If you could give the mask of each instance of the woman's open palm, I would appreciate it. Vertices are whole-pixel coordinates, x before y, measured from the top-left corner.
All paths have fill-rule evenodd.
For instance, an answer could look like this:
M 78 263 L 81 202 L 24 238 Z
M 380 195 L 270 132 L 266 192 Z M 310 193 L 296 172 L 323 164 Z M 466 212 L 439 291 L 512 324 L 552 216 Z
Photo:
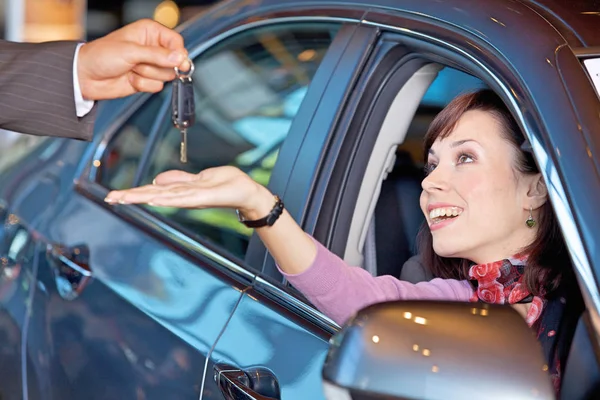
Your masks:
M 232 208 L 247 209 L 253 206 L 247 202 L 255 197 L 261 187 L 247 175 L 237 168 L 229 166 L 225 166 L 207 169 L 197 174 L 193 174 L 178 170 L 173 170 L 158 174 L 152 184 L 124 190 L 111 191 L 104 200 L 109 203 L 132 204 L 148 204 L 156 206 L 187 208 Z

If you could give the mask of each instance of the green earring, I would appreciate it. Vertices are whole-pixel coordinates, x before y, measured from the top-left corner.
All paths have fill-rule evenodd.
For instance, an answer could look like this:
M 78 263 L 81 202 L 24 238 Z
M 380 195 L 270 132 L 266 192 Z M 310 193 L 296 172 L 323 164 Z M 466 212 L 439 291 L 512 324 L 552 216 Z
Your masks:
M 526 220 L 526 224 L 529 228 L 533 228 L 535 226 L 536 222 L 532 215 L 532 207 L 530 207 L 530 211 L 528 219 Z

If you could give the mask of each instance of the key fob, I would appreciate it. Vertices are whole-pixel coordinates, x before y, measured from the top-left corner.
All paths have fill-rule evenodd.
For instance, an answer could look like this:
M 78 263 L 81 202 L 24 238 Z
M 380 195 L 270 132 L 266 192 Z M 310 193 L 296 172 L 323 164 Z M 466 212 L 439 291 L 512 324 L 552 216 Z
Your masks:
M 180 129 L 189 127 L 195 123 L 195 102 L 193 88 L 193 83 L 190 78 L 184 77 L 186 78 L 177 78 L 174 82 L 173 86 L 172 109 L 173 124 Z

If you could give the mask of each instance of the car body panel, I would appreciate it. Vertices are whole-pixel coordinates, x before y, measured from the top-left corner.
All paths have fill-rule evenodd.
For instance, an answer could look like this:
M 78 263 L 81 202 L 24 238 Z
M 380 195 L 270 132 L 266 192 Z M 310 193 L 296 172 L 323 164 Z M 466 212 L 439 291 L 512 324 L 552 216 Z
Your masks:
M 567 2 L 558 0 L 527 0 L 523 2 L 549 20 L 561 33 L 567 40 L 570 46 L 577 47 L 582 46 L 591 47 L 600 45 L 600 30 L 599 26 L 600 22 L 600 2 L 597 0 L 571 0 Z
M 269 371 L 276 380 L 281 390 L 281 400 L 323 399 L 321 368 L 328 349 L 329 335 L 321 329 L 287 311 L 257 291 L 253 289 L 247 291 L 215 347 L 208 365 L 207 376 L 214 374 L 216 365 L 231 365 L 244 371 L 249 372 L 258 368 Z M 222 393 L 206 391 L 203 398 L 213 400 L 223 400 Z

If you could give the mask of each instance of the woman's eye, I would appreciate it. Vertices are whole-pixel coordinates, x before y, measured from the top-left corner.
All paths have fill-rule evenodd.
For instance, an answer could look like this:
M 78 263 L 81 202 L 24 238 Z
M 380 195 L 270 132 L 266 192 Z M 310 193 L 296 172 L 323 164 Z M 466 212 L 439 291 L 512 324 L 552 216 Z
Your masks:
M 424 167 L 424 171 L 426 175 L 430 174 L 436 167 L 437 165 L 433 163 L 428 162 Z
M 461 154 L 458 159 L 457 162 L 457 164 L 470 163 L 474 161 L 472 156 L 471 156 L 467 154 Z

